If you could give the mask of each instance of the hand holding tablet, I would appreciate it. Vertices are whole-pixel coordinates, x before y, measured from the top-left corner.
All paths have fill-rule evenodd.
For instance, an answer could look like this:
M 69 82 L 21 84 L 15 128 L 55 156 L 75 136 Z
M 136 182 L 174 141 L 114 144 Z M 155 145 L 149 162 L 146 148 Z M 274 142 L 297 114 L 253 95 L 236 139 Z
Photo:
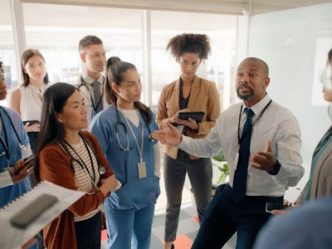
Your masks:
M 197 122 L 201 122 L 205 114 L 204 112 L 179 112 L 178 117 L 180 119 L 186 120 L 190 118 L 196 121 Z

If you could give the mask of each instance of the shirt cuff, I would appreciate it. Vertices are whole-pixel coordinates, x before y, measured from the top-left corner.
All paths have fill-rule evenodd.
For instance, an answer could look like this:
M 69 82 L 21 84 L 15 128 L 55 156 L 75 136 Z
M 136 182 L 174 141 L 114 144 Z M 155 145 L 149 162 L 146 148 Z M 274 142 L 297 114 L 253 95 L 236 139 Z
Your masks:
M 7 171 L 5 171 L 1 173 L 0 176 L 0 186 L 1 188 L 13 185 L 14 184 L 11 177 L 10 173 Z
M 191 138 L 184 135 L 182 135 L 182 139 L 180 143 L 177 147 L 181 150 L 184 150 L 190 142 Z

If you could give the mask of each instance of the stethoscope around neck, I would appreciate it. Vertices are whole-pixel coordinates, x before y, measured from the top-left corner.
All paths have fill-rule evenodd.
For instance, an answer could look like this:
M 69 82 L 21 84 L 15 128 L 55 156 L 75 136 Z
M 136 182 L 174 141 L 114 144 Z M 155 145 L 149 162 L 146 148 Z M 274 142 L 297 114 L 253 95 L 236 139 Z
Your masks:
M 93 110 L 96 112 L 97 112 L 98 107 L 102 101 L 103 100 L 104 90 L 103 88 L 102 91 L 100 99 L 98 101 L 93 99 L 92 94 L 88 86 L 87 87 L 87 83 L 84 80 L 82 74 L 80 77 L 80 81 L 81 81 L 77 88 L 80 89 L 83 85 L 86 88 L 89 94 L 91 103 L 92 105 Z M 103 82 L 105 82 L 105 78 L 103 78 Z
M 65 145 L 62 146 L 66 152 L 70 157 L 72 161 L 78 163 L 82 170 L 87 170 L 88 172 L 87 172 L 90 178 L 94 181 L 91 176 L 89 172 L 86 165 L 83 164 L 83 161 L 80 156 L 72 146 L 65 140 L 63 140 L 63 141 Z M 99 159 L 95 150 L 86 139 L 86 138 L 81 135 L 80 135 L 87 151 L 89 156 L 92 167 L 93 172 L 94 171 L 92 155 L 90 154 L 90 150 L 88 149 L 91 149 L 94 155 L 97 162 L 98 168 L 98 172 L 100 175 L 104 175 L 106 172 L 106 168 L 100 163 Z M 72 155 L 68 150 L 66 146 L 67 146 L 77 155 L 80 160 L 72 156 Z
M 10 124 L 14 131 L 15 135 L 17 138 L 19 142 L 19 146 L 21 150 L 22 150 L 26 149 L 25 144 L 24 146 L 22 140 L 20 137 L 14 125 L 12 120 L 7 112 L 4 108 L 0 106 L 0 108 L 6 115 L 10 123 Z M 0 116 L 2 120 L 1 119 L 2 124 L 2 128 L 3 130 L 4 128 L 5 142 L 1 136 L 0 137 L 0 141 L 3 146 L 8 159 L 10 158 L 9 150 L 8 145 L 8 140 L 6 128 L 4 125 L 4 124 L 1 112 L 0 111 Z
M 130 150 L 129 136 L 126 124 L 120 121 L 120 112 L 117 107 L 115 107 L 116 111 L 116 115 L 117 119 L 115 124 L 114 125 L 115 133 L 117 141 L 121 151 L 122 151 L 126 152 Z M 147 128 L 149 136 L 149 141 L 154 141 L 151 135 L 151 129 L 147 122 L 146 118 L 142 115 L 141 115 L 144 122 L 144 124 Z M 125 144 L 122 144 L 120 140 L 119 133 L 119 126 L 124 131 L 126 142 Z M 140 112 L 137 113 L 141 114 Z M 141 119 L 140 116 L 139 119 Z M 125 116 L 124 118 L 126 118 Z M 129 123 L 128 125 L 130 125 Z M 143 130 L 143 127 L 142 128 Z

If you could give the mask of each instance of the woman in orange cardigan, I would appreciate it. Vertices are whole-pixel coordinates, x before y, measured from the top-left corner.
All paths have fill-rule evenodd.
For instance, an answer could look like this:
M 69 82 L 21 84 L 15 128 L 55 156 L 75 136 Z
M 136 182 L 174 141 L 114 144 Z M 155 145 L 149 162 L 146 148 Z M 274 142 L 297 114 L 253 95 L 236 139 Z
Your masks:
M 36 175 L 39 180 L 46 180 L 63 187 L 80 191 L 86 192 L 86 194 L 54 220 L 44 229 L 44 236 L 45 244 L 48 249 L 58 248 L 79 249 L 87 248 L 100 249 L 101 216 L 99 208 L 107 195 L 118 187 L 118 182 L 111 170 L 105 157 L 95 137 L 87 131 L 82 131 L 82 129 L 86 129 L 88 125 L 87 113 L 84 99 L 76 87 L 65 83 L 56 83 L 47 89 L 44 95 L 44 100 L 42 112 L 40 138 L 37 147 L 37 159 Z

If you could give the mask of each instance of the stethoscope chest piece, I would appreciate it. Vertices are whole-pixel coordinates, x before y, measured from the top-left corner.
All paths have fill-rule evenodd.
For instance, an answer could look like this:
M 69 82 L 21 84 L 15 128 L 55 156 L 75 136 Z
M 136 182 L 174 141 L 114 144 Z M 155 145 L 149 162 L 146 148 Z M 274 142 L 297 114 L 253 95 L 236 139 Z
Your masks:
M 100 166 L 98 170 L 100 175 L 104 175 L 106 172 L 106 168 L 104 166 Z

